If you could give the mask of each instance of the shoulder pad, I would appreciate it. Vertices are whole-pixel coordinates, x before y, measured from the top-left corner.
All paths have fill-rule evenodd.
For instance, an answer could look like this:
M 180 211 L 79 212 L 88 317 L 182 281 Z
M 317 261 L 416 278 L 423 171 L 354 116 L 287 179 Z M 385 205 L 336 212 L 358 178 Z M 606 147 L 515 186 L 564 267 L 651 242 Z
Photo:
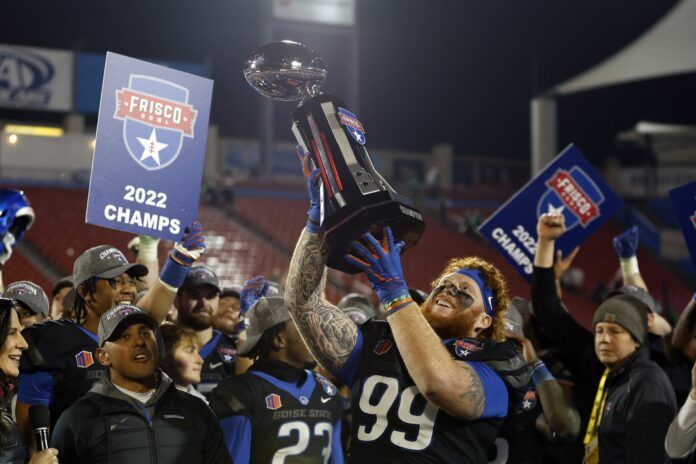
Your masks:
M 243 414 L 247 413 L 250 409 L 251 389 L 240 377 L 230 377 L 222 382 L 214 389 L 209 398 L 209 405 L 219 420 L 229 416 Z
M 72 324 L 72 322 L 61 320 L 56 321 L 47 321 L 33 325 L 23 330 L 22 334 L 28 344 L 28 348 L 23 354 L 21 359 L 20 368 L 22 372 L 38 369 L 44 369 L 48 370 L 52 369 L 61 368 L 56 362 L 62 358 L 62 351 L 55 349 L 66 336 L 67 324 Z
M 451 346 L 455 359 L 470 361 L 482 362 L 493 368 L 508 386 L 516 390 L 526 388 L 530 381 L 530 375 L 521 351 L 512 341 L 508 340 L 501 342 L 490 340 L 482 340 L 467 338 L 461 338 L 453 341 Z
M 330 380 L 324 376 L 316 372 L 314 372 L 315 379 L 322 388 L 327 395 L 333 396 L 337 394 L 338 390 L 334 384 Z

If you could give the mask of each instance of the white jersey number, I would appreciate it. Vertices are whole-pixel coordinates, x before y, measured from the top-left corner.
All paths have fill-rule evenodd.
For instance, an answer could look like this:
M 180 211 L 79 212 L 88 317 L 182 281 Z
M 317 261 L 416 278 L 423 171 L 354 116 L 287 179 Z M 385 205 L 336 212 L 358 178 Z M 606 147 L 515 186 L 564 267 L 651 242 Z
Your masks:
M 394 378 L 374 375 L 365 380 L 359 402 L 360 410 L 366 414 L 377 416 L 372 426 L 360 425 L 357 434 L 357 438 L 362 441 L 373 441 L 379 438 L 387 429 L 389 425 L 387 415 L 399 395 L 398 381 Z M 403 423 L 418 426 L 418 435 L 412 440 L 408 439 L 405 431 L 399 430 L 396 426 L 391 427 L 390 441 L 396 445 L 409 450 L 419 451 L 428 447 L 432 439 L 433 427 L 439 408 L 427 400 L 424 409 L 419 413 L 414 414 L 412 408 L 414 400 L 420 393 L 415 385 L 406 389 L 401 393 L 398 408 L 398 417 Z M 382 383 L 386 388 L 380 398 L 376 399 L 376 404 L 372 402 L 376 387 Z
M 310 428 L 305 422 L 297 421 L 284 423 L 280 428 L 278 434 L 278 438 L 284 438 L 289 437 L 296 431 L 298 439 L 296 444 L 280 449 L 275 453 L 272 460 L 272 464 L 284 464 L 286 457 L 300 455 L 307 449 L 311 438 Z M 325 464 L 328 464 L 331 455 L 333 428 L 332 424 L 325 422 L 315 424 L 314 431 L 314 436 L 326 436 L 327 441 L 327 445 L 322 448 L 322 455 Z

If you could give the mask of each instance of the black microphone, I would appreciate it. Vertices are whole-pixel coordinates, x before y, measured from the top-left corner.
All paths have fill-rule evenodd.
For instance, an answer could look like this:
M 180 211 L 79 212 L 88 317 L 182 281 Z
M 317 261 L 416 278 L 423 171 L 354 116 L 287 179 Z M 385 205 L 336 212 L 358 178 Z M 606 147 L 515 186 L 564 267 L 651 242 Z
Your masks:
M 49 427 L 50 423 L 49 408 L 43 405 L 34 405 L 29 407 L 29 419 L 30 425 L 34 432 L 38 451 L 42 451 L 49 448 Z

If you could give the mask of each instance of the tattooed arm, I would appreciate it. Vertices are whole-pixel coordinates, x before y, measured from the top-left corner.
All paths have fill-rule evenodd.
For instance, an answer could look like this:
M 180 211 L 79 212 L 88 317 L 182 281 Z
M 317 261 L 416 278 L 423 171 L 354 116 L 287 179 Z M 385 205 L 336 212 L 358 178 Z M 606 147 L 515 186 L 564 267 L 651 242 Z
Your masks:
M 469 363 L 454 360 L 415 303 L 411 303 L 388 319 L 397 346 L 409 373 L 421 393 L 430 401 L 453 416 L 468 420 L 476 420 L 482 416 L 486 405 L 486 391 L 477 371 Z
M 318 235 L 304 228 L 294 251 L 286 284 L 285 299 L 293 320 L 309 349 L 319 364 L 330 372 L 335 373 L 343 366 L 356 344 L 358 337 L 358 329 L 354 322 L 339 309 L 325 300 L 324 291 L 326 278 L 325 257 L 321 253 Z

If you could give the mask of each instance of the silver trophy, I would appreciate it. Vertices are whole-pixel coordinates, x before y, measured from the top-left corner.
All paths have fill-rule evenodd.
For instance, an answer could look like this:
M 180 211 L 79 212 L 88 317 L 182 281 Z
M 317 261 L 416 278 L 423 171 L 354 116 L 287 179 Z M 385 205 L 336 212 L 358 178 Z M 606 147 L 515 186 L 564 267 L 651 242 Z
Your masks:
M 406 244 L 405 250 L 415 245 L 424 231 L 425 225 L 421 214 L 408 198 L 396 192 L 375 169 L 365 148 L 366 138 L 364 127 L 353 113 L 347 109 L 345 103 L 335 97 L 319 92 L 327 74 L 322 57 L 302 44 L 290 41 L 269 43 L 256 50 L 245 63 L 244 75 L 249 84 L 265 97 L 280 101 L 300 101 L 300 105 L 293 112 L 291 129 L 299 145 L 310 154 L 314 163 L 321 170 L 321 220 L 322 248 L 328 253 L 327 266 L 349 273 L 358 273 L 357 269 L 345 262 L 342 257 L 349 251 L 350 242 L 361 239 L 362 234 L 369 231 L 379 239 L 385 226 L 391 226 L 396 240 L 403 240 Z

